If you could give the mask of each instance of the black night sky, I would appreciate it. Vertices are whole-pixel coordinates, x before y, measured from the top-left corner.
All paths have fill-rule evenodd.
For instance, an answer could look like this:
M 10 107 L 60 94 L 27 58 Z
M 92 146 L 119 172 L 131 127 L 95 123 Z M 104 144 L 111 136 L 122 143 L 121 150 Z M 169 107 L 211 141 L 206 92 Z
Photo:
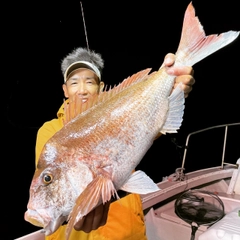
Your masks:
M 27 205 L 29 188 L 34 171 L 34 151 L 36 134 L 38 129 L 45 121 L 55 118 L 57 111 L 63 100 L 62 86 L 63 80 L 60 68 L 60 61 L 71 51 L 77 47 L 87 47 L 80 2 L 71 0 L 61 0 L 59 1 L 11 1 L 2 11 L 8 16 L 5 20 L 2 33 L 3 42 L 3 52 L 8 55 L 2 59 L 4 63 L 2 71 L 6 77 L 2 79 L 2 99 L 3 133 L 2 158 L 3 162 L 2 173 L 2 202 L 3 213 L 1 223 L 1 235 L 4 240 L 11 240 L 39 229 L 24 221 L 24 214 Z M 103 80 L 108 86 L 117 84 L 127 77 L 150 66 L 154 70 L 158 69 L 167 53 L 176 51 L 179 42 L 184 13 L 190 0 L 173 1 L 110 1 L 89 1 L 82 1 L 86 26 L 89 47 L 97 52 L 101 53 L 105 61 L 105 67 L 103 73 Z M 176 167 L 181 167 L 181 146 L 185 143 L 186 137 L 189 133 L 210 126 L 228 123 L 235 123 L 240 121 L 239 95 L 240 77 L 239 73 L 240 37 L 234 42 L 198 63 L 194 67 L 196 83 L 190 95 L 186 100 L 186 105 L 183 123 L 178 134 L 164 136 L 157 140 L 138 166 L 157 182 L 164 176 L 172 174 Z M 237 1 L 233 0 L 225 1 L 193 0 L 193 5 L 207 35 L 220 33 L 231 30 L 240 31 L 240 14 Z M 233 146 L 238 141 L 239 149 L 239 140 L 236 135 L 233 139 Z M 200 142 L 202 149 L 206 146 L 206 142 Z

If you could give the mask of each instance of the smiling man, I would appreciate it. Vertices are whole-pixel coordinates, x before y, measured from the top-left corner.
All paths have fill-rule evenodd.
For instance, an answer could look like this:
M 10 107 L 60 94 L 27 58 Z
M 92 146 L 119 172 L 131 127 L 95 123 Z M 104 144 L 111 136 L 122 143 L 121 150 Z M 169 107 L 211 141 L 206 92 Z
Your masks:
M 141 200 L 139 194 L 127 194 L 115 202 L 102 204 L 96 208 L 79 221 L 75 225 L 69 240 L 81 239 L 116 240 L 126 239 L 139 240 L 147 240 Z M 104 64 L 103 60 L 100 54 L 94 52 L 83 48 L 77 48 L 64 58 L 62 62 L 61 67 L 64 79 L 63 89 L 65 97 L 70 101 L 74 99 L 75 94 L 79 95 L 84 103 L 92 96 L 103 90 L 104 86 L 101 75 Z M 63 127 L 64 113 L 64 103 L 57 112 L 57 118 L 44 123 L 37 133 L 36 150 L 36 166 L 41 152 L 46 142 L 58 131 Z M 192 67 L 172 67 L 170 74 L 177 76 L 175 82 L 182 82 L 185 96 L 190 92 L 195 81 L 193 77 L 193 71 Z M 47 240 L 65 240 L 65 235 L 66 225 L 63 225 L 54 233 L 46 237 Z M 174 62 L 174 54 L 167 54 L 163 64 L 165 66 L 172 66 Z

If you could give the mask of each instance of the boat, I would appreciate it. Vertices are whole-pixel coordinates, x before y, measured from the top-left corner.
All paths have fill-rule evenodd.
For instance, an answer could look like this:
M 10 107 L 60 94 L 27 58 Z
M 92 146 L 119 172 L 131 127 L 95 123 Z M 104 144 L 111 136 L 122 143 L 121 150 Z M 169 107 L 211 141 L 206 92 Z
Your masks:
M 232 133 L 240 135 L 240 122 L 213 126 L 202 129 L 191 133 L 187 136 L 183 154 L 182 165 L 171 174 L 158 183 L 159 191 L 141 196 L 144 212 L 148 240 L 216 240 L 220 239 L 225 240 L 240 240 L 240 156 L 229 162 L 225 161 L 232 144 L 228 144 L 231 137 Z M 191 138 L 199 139 L 198 136 L 204 135 L 202 142 L 206 140 L 205 133 L 209 134 L 220 141 L 220 154 L 209 155 L 213 158 L 218 155 L 220 157 L 219 162 L 216 166 L 185 172 L 186 161 L 188 160 L 187 155 L 192 147 L 190 140 Z M 44 240 L 44 235 L 41 230 L 36 231 L 15 240 Z M 237 147 L 237 154 L 239 154 L 240 145 L 238 140 Z
M 209 240 L 215 240 L 219 239 L 226 240 L 240 240 L 240 155 L 235 163 L 230 162 L 226 162 L 226 155 L 230 130 L 239 136 L 240 132 L 240 123 L 233 123 L 231 124 L 224 124 L 206 128 L 190 133 L 187 137 L 183 156 L 182 165 L 175 172 L 158 183 L 160 190 L 156 192 L 142 196 L 143 207 L 144 209 L 148 240 L 184 240 L 188 239 Z M 219 159 L 219 165 L 185 173 L 184 171 L 185 167 L 187 153 L 190 148 L 190 139 L 202 134 L 214 132 L 214 136 L 216 132 L 221 130 L 222 138 L 217 136 L 221 142 L 221 159 Z M 240 145 L 238 139 L 234 139 L 238 144 L 237 150 L 239 155 Z M 185 212 L 177 211 L 180 205 Z M 218 212 L 211 211 L 214 207 L 218 208 Z M 211 206 L 205 209 L 204 202 Z M 206 217 L 211 212 L 213 212 L 213 217 Z M 206 134 L 201 142 L 206 141 Z M 197 215 L 201 215 L 200 220 Z

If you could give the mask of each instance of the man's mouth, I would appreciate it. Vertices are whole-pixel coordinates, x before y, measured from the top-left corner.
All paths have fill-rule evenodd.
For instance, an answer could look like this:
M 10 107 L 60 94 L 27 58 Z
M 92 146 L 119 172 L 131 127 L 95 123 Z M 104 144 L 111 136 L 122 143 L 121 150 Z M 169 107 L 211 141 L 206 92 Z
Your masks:
M 87 101 L 88 99 L 87 98 L 83 98 L 82 100 L 81 98 L 82 103 L 88 102 Z

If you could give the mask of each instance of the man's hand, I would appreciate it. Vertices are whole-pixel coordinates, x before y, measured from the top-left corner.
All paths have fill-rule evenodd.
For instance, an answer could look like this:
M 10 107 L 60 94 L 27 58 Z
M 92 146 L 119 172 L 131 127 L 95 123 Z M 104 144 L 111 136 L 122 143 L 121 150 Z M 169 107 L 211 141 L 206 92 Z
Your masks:
M 190 66 L 176 66 L 178 67 L 173 66 L 175 59 L 175 55 L 171 53 L 170 53 L 166 55 L 162 66 L 165 66 L 167 70 L 167 73 L 171 75 L 175 75 L 176 76 L 175 80 L 174 89 L 178 84 L 178 83 L 182 82 L 183 86 L 184 94 L 185 92 L 185 97 L 188 97 L 189 93 L 192 91 L 192 87 L 195 82 L 195 80 L 193 76 L 194 75 L 194 71 L 192 67 Z
M 194 71 L 192 67 L 190 66 L 173 66 L 173 65 L 175 61 L 175 55 L 171 53 L 169 53 L 165 56 L 164 61 L 161 67 L 166 67 L 166 70 L 168 74 L 176 76 L 175 79 L 175 83 L 173 87 L 174 90 L 178 84 L 178 83 L 182 82 L 183 85 L 182 86 L 185 96 L 186 99 L 192 90 L 192 87 L 195 82 L 195 80 L 193 76 L 194 75 Z M 160 133 L 156 136 L 155 140 L 156 139 L 161 136 L 161 133 Z
M 82 230 L 83 231 L 87 233 L 92 232 L 90 231 L 98 229 L 101 226 L 105 225 L 107 221 L 108 214 L 110 203 L 110 201 L 103 204 L 102 204 L 97 207 L 85 216 L 79 221 L 74 225 L 74 229 L 78 231 Z

